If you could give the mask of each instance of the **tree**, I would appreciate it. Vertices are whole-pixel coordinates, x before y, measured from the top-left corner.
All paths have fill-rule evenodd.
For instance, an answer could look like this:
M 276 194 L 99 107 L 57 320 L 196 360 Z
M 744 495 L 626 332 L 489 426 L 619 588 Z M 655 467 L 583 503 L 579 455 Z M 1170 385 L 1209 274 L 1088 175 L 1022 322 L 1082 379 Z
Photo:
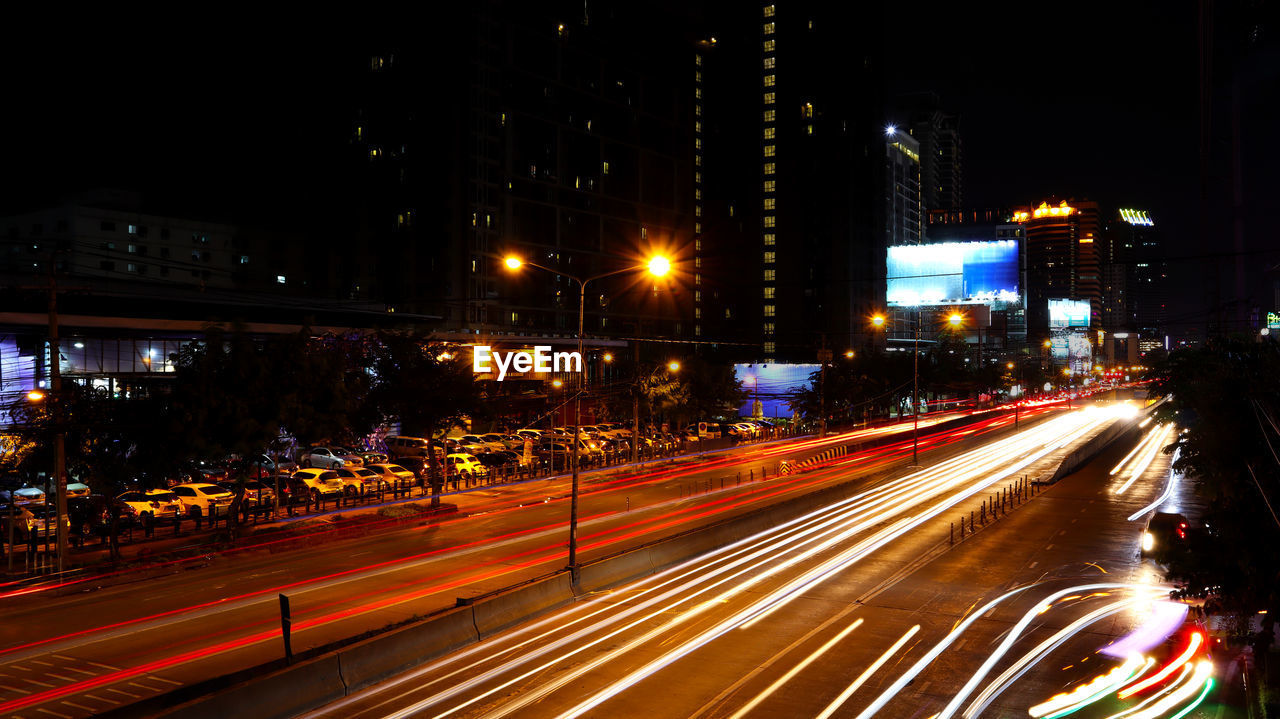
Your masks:
M 281 426 L 300 446 L 307 447 L 326 441 L 347 441 L 370 433 L 379 421 L 368 398 L 372 379 L 367 369 L 366 343 L 361 338 L 314 337 L 308 329 L 272 343 L 269 360 L 278 369 L 277 391 Z
M 1245 618 L 1266 610 L 1262 633 L 1255 637 L 1255 656 L 1264 660 L 1280 603 L 1280 447 L 1280 352 L 1275 344 L 1219 339 L 1200 349 L 1177 350 L 1156 370 L 1152 393 L 1167 400 L 1156 410 L 1157 421 L 1174 424 L 1182 430 L 1164 451 L 1178 453 L 1174 468 L 1193 479 L 1197 492 L 1207 504 L 1201 518 L 1204 529 L 1191 534 L 1184 550 L 1164 555 L 1170 579 L 1178 583 L 1181 595 L 1205 597 L 1210 607 Z
M 377 334 L 368 349 L 369 368 L 371 373 L 370 400 L 385 421 L 398 421 L 404 434 L 435 439 L 455 427 L 465 426 L 467 420 L 489 416 L 484 387 L 475 378 L 470 367 L 454 348 L 416 332 L 384 331 Z M 431 468 L 433 505 L 438 504 L 442 483 L 436 455 L 431 451 L 428 460 Z
M 912 385 L 912 362 L 909 354 L 895 352 L 863 351 L 850 358 L 842 358 L 828 366 L 825 381 L 825 405 L 829 425 L 859 421 L 867 415 L 887 416 L 892 408 L 901 406 L 901 400 L 910 396 Z M 791 404 L 807 418 L 816 421 L 820 419 L 823 405 L 821 371 L 816 371 L 810 375 L 810 384 L 792 395 Z

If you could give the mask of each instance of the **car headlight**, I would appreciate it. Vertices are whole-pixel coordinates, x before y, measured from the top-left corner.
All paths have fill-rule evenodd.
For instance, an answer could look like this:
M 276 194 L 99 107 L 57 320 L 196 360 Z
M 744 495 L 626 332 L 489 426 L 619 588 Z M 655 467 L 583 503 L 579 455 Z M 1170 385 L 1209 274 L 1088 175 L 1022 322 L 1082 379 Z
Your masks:
M 1148 531 L 1144 531 L 1142 537 L 1142 550 L 1148 552 L 1154 548 L 1155 540 L 1154 536 Z

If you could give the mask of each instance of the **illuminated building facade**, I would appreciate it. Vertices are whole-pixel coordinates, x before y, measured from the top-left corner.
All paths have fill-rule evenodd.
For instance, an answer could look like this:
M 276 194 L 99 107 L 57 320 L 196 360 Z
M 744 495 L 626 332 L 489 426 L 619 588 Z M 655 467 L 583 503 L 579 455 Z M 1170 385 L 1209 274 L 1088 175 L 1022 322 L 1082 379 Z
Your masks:
M 923 234 L 923 210 L 921 194 L 920 142 L 904 131 L 892 126 L 886 128 L 885 149 L 886 184 L 886 243 L 890 246 L 906 244 L 919 244 Z
M 1147 211 L 1121 207 L 1108 224 L 1107 232 L 1110 244 L 1115 254 L 1112 275 L 1123 283 L 1124 295 L 1123 307 L 1124 319 L 1123 328 L 1140 335 L 1139 348 L 1143 353 L 1165 347 L 1168 267 L 1158 229 Z
M 1015 210 L 1013 220 L 1024 225 L 1027 280 L 1027 329 L 1029 339 L 1040 340 L 1047 337 L 1049 328 L 1048 300 L 1053 299 L 1084 300 L 1091 304 L 1091 326 L 1100 326 L 1103 306 L 1102 281 L 1098 248 L 1103 237 L 1097 202 L 1065 200 L 1043 202 L 1038 206 Z

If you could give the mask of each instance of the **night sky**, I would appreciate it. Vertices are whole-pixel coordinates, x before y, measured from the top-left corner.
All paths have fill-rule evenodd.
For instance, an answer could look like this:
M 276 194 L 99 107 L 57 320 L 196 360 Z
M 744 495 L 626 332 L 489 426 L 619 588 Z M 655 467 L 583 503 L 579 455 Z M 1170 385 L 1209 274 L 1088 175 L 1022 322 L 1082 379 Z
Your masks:
M 342 16 L 202 18 L 109 15 L 30 19 L 33 32 L 7 37 L 3 47 L 10 104 L 0 116 L 1 211 L 21 209 L 61 191 L 98 186 L 140 188 L 161 202 L 212 219 L 294 217 L 335 188 L 333 170 L 351 121 L 343 98 L 375 24 Z M 1150 209 L 1174 256 L 1195 254 L 1198 213 L 1198 44 L 1194 3 L 1088 2 L 1067 5 L 1027 4 L 1016 14 L 978 15 L 973 4 L 949 3 L 888 10 L 887 60 L 889 93 L 932 90 L 962 115 L 966 206 L 1010 206 L 1057 194 Z M 1176 314 L 1194 314 L 1203 304 L 1196 262 L 1175 262 Z

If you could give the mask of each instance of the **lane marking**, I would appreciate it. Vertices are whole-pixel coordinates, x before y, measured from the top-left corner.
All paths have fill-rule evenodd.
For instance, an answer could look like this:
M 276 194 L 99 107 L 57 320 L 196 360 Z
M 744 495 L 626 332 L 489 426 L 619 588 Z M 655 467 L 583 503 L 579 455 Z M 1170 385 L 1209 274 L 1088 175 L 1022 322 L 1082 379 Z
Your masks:
M 64 700 L 65 701 L 60 702 L 63 704 L 79 710 L 89 712 L 92 716 L 92 714 L 96 713 L 96 710 L 89 707 Z
M 113 705 L 119 705 L 122 703 L 113 699 L 99 697 L 92 694 L 85 694 L 84 697 L 97 701 Z
M 106 691 L 112 692 L 126 696 L 136 700 L 140 696 L 135 694 L 114 688 L 107 688 Z
M 42 708 L 38 708 L 37 711 L 56 717 L 60 719 L 72 719 L 72 716 L 64 714 L 47 709 Z
M 1034 561 L 1029 565 L 1028 569 L 1033 569 L 1038 565 L 1038 561 Z
M 1050 545 L 1046 545 L 1046 550 L 1050 550 L 1055 546 L 1052 544 L 1048 544 Z
M 182 685 L 182 682 L 176 681 L 152 675 L 145 677 L 150 680 L 155 680 L 167 683 L 176 686 Z

